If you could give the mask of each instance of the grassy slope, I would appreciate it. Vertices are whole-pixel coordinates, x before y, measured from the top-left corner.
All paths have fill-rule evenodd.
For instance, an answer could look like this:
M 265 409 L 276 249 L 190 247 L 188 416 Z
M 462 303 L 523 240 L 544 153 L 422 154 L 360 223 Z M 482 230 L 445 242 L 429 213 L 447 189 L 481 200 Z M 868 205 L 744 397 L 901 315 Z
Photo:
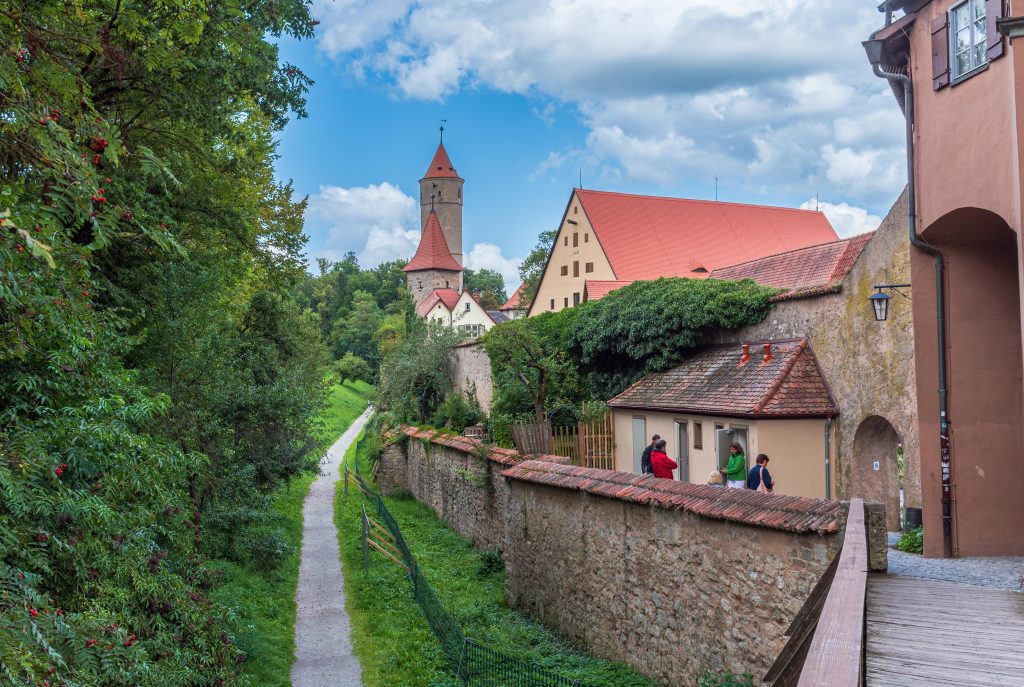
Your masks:
M 243 666 L 247 684 L 260 687 L 290 687 L 290 667 L 294 660 L 295 593 L 297 584 L 302 536 L 302 506 L 310 485 L 317 475 L 305 473 L 275 494 L 273 508 L 280 518 L 285 538 L 293 551 L 276 571 L 264 572 L 227 561 L 218 561 L 215 566 L 224 573 L 224 583 L 216 592 L 215 599 L 235 609 L 238 618 L 236 633 L 240 648 L 250 659 Z M 370 386 L 360 382 L 332 387 L 328 405 L 321 416 L 322 425 L 316 431 L 324 450 L 339 437 L 366 408 Z
M 458 618 L 468 637 L 505 653 L 527 659 L 544 668 L 595 687 L 646 687 L 654 684 L 623 665 L 595 659 L 537 623 L 507 608 L 504 601 L 504 571 L 486 569 L 485 560 L 470 544 L 440 521 L 429 507 L 410 498 L 388 498 L 387 503 L 430 582 L 449 611 Z M 346 579 L 347 605 L 352 622 L 354 647 L 363 667 L 363 682 L 366 687 L 456 687 L 460 684 L 449 670 L 443 654 L 413 598 L 409 582 L 402 571 L 379 555 L 372 556 L 369 576 L 364 576 L 360 544 L 359 493 L 353 488 L 346 499 L 339 488 L 335 510 Z M 356 459 L 354 446 L 345 459 Z

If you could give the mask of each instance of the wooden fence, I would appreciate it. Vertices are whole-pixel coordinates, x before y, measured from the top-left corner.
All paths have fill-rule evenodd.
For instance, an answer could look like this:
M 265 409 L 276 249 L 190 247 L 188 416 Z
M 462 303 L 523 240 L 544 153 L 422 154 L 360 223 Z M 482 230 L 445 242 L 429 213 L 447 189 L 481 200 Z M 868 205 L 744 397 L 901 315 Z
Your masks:
M 762 681 L 772 687 L 861 687 L 864 683 L 865 613 L 868 561 L 865 509 L 862 499 L 851 499 L 843 546 L 797 615 L 787 632 L 788 641 L 776 661 Z
M 611 411 L 602 402 L 584 403 L 581 409 L 581 418 L 576 426 L 552 426 L 550 422 L 538 423 L 513 423 L 511 430 L 517 450 L 524 455 L 550 454 L 568 457 L 575 466 L 609 469 L 615 469 L 614 446 L 614 425 Z

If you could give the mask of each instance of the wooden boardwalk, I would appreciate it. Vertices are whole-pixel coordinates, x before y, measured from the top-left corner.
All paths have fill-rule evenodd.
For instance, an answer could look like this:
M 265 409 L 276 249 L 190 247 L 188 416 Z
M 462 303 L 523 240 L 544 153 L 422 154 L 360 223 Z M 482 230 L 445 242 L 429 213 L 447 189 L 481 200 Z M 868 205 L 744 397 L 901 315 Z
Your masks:
M 866 627 L 866 687 L 1024 687 L 1024 594 L 952 583 L 882 574 L 870 576 L 868 581 Z

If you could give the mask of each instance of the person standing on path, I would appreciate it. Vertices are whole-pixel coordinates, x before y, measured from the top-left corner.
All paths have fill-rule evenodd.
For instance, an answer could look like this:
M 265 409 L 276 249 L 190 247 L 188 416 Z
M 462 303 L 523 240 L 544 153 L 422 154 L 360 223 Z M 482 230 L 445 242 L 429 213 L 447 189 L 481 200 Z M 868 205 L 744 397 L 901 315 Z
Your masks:
M 674 479 L 672 471 L 678 467 L 678 464 L 665 453 L 666 441 L 659 439 L 651 453 L 651 459 L 652 472 L 655 477 L 667 479 Z
M 732 488 L 743 489 L 747 487 L 746 480 L 747 475 L 746 464 L 746 459 L 742 447 L 737 443 L 732 443 L 729 448 L 730 454 L 729 460 L 725 469 L 728 487 Z
M 295 633 L 296 657 L 291 669 L 291 687 L 361 687 L 361 667 L 352 650 L 350 621 L 345 607 L 345 597 L 337 529 L 334 523 L 334 498 L 344 456 L 372 414 L 372 409 L 367 409 L 329 450 L 322 465 L 322 473 L 312 484 L 303 506 L 303 534 L 299 575 L 296 593 L 296 614 Z
M 651 456 L 656 445 L 661 438 L 659 434 L 653 434 L 651 442 L 642 452 L 641 463 L 641 470 L 642 474 L 652 474 L 652 463 Z
M 767 470 L 767 466 L 769 459 L 767 455 L 762 453 L 755 458 L 756 465 L 749 470 L 747 477 L 747 488 L 753 490 L 768 493 L 773 493 L 774 482 L 769 471 Z

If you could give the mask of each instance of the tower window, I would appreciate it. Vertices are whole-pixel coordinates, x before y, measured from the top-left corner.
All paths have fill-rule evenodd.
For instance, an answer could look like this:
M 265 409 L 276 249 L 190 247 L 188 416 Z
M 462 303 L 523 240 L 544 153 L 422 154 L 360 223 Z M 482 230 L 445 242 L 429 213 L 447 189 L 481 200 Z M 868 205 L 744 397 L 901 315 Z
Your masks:
M 448 282 L 446 279 L 445 283 L 445 287 L 447 288 L 450 288 L 449 280 Z
M 568 276 L 568 267 L 567 265 L 563 265 L 562 267 L 561 265 L 561 276 Z
M 578 277 L 580 276 L 579 265 L 579 261 L 574 261 L 573 264 L 573 275 L 574 277 Z
M 574 233 L 573 234 L 573 247 L 578 247 L 579 243 L 579 237 L 578 232 Z

